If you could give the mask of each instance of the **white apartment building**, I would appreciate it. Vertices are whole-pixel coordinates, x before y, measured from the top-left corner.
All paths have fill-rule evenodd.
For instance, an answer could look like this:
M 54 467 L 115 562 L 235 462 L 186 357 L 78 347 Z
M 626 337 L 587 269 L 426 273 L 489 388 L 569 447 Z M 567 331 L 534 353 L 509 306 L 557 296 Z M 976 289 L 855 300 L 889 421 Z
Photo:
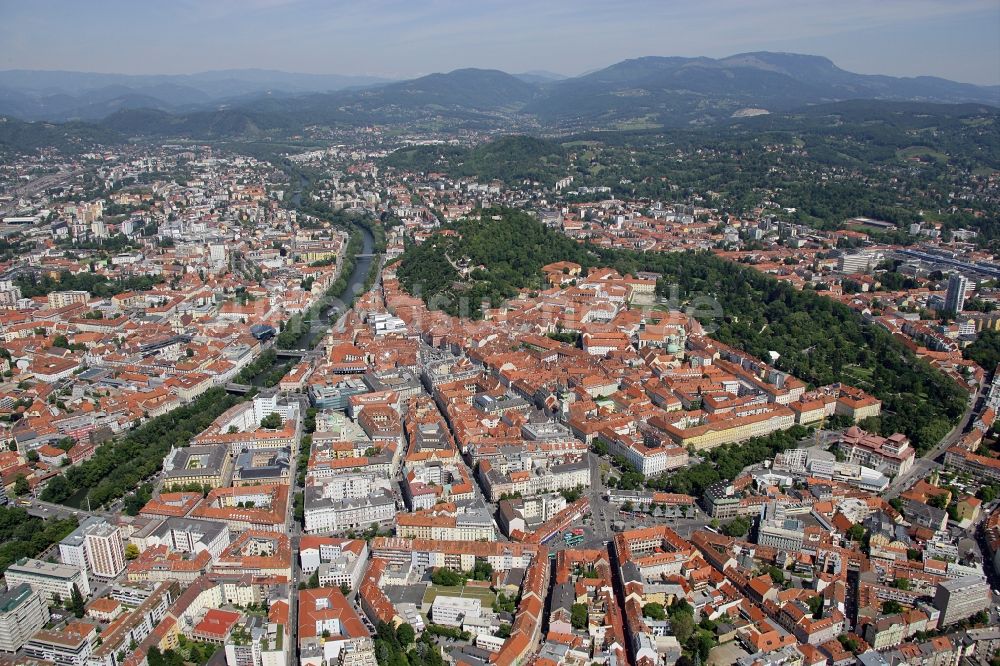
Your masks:
M 351 474 L 340 474 L 322 478 L 321 491 L 323 497 L 333 500 L 341 500 L 366 497 L 382 489 L 392 488 L 387 479 L 377 479 L 375 473 L 353 473 Z
M 992 602 L 989 583 L 982 576 L 967 576 L 958 579 L 945 581 L 937 585 L 933 602 L 933 606 L 941 612 L 941 619 L 938 626 L 946 626 L 965 619 L 981 611 L 988 609 Z
M 79 527 L 60 541 L 59 546 L 60 560 L 65 564 L 75 566 L 86 572 L 90 569 L 87 558 L 85 538 L 86 531 L 90 526 L 105 523 L 104 519 L 96 517 L 89 517 L 82 522 Z
M 549 467 L 537 467 L 530 470 L 508 472 L 506 474 L 486 463 L 480 464 L 479 477 L 483 484 L 485 494 L 490 501 L 498 501 L 501 496 L 519 493 L 523 496 L 529 496 L 588 486 L 590 482 L 590 468 L 586 458 L 578 461 Z
M 83 666 L 91 655 L 98 639 L 98 634 L 95 626 L 84 622 L 73 622 L 61 629 L 37 631 L 24 646 L 24 653 L 36 659 L 52 662 L 60 666 Z
M 97 577 L 111 579 L 119 575 L 126 567 L 126 562 L 123 542 L 120 529 L 114 525 L 105 522 L 102 524 L 93 526 L 86 532 L 84 541 L 87 557 L 91 572 Z
M 208 551 L 215 560 L 230 545 L 230 533 L 226 524 L 218 521 L 171 517 L 156 526 L 147 534 L 141 546 L 141 551 L 150 546 L 165 545 L 173 552 L 198 554 L 202 551 Z M 137 540 L 134 534 L 132 540 Z
M 78 303 L 85 303 L 89 300 L 90 296 L 89 292 L 76 290 L 74 291 L 55 291 L 48 294 L 47 299 L 49 308 L 53 309 L 57 309 Z

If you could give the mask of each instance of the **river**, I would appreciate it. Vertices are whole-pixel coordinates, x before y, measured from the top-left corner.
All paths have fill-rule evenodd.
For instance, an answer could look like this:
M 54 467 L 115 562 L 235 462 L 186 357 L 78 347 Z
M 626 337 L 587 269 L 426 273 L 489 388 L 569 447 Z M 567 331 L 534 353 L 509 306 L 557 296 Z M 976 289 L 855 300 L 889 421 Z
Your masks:
M 346 289 L 341 296 L 332 303 L 324 307 L 319 322 L 315 322 L 310 326 L 302 347 L 309 349 L 314 348 L 323 338 L 331 323 L 343 312 L 343 306 L 350 301 L 353 295 L 360 294 L 364 287 L 372 262 L 376 258 L 371 256 L 356 256 L 353 270 L 348 278 Z M 372 255 L 374 248 L 374 238 L 370 230 L 365 226 L 359 224 L 354 227 L 363 233 L 363 246 L 359 255 Z M 293 192 L 291 202 L 294 208 L 300 208 L 303 190 L 309 186 L 309 181 L 305 176 L 299 175 L 299 189 Z

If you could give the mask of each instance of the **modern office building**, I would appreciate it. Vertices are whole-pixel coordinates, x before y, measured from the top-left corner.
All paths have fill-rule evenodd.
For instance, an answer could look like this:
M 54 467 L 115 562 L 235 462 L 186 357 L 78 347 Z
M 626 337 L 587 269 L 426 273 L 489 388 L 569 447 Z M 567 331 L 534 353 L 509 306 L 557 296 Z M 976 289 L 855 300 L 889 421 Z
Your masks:
M 981 611 L 988 609 L 991 603 L 991 594 L 988 582 L 983 578 L 976 576 L 968 576 L 946 581 L 938 584 L 933 602 L 933 606 L 941 612 L 940 626 L 944 627 L 972 616 Z
M 804 523 L 800 520 L 789 518 L 778 518 L 762 521 L 758 530 L 758 544 L 790 552 L 796 552 L 802 548 L 804 535 Z
M 843 273 L 848 274 L 860 273 L 869 271 L 877 262 L 881 255 L 868 251 L 863 250 L 858 252 L 841 252 L 837 259 L 837 270 Z
M 171 517 L 152 527 L 145 536 L 144 547 L 164 545 L 172 552 L 196 554 L 207 550 L 215 560 L 230 545 L 230 537 L 227 525 L 221 521 Z
M 28 585 L 37 592 L 46 603 L 51 603 L 56 596 L 63 600 L 70 599 L 74 585 L 78 587 L 81 594 L 86 598 L 91 590 L 86 572 L 74 565 L 56 564 L 34 559 L 23 558 L 5 571 L 5 578 L 10 589 L 23 583 Z
M 12 653 L 17 651 L 28 641 L 31 636 L 45 625 L 49 618 L 49 612 L 40 595 L 27 584 L 11 584 L 8 579 L 9 590 L 0 597 L 0 651 Z

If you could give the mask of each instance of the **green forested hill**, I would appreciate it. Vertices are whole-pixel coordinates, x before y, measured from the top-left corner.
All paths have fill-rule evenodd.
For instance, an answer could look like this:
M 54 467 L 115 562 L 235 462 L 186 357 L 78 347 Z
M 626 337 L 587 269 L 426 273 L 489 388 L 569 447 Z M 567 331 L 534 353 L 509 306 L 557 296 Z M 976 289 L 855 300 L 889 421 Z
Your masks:
M 76 153 L 89 151 L 98 145 L 109 145 L 121 142 L 125 138 L 115 131 L 101 126 L 79 122 L 66 123 L 26 122 L 12 118 L 0 116 L 0 155 L 33 152 L 41 148 L 54 148 L 66 153 Z
M 860 377 L 870 377 L 860 386 L 883 400 L 884 410 L 880 426 L 884 432 L 904 431 L 919 448 L 928 448 L 943 437 L 964 408 L 964 393 L 954 382 L 915 357 L 884 330 L 865 323 L 858 314 L 843 305 L 810 290 L 800 291 L 750 268 L 703 253 L 643 253 L 607 250 L 583 246 L 548 228 L 524 212 L 492 208 L 480 216 L 448 226 L 458 232 L 459 238 L 437 235 L 404 253 L 397 273 L 404 287 L 438 308 L 458 315 L 464 296 L 470 317 L 480 316 L 479 303 L 484 298 L 498 304 L 521 289 L 542 287 L 541 266 L 554 261 L 571 260 L 587 267 L 612 266 L 624 274 L 642 270 L 661 273 L 660 290 L 665 295 L 670 284 L 678 284 L 684 304 L 700 294 L 716 299 L 722 314 L 707 322 L 715 326 L 715 338 L 764 359 L 771 350 L 780 353 L 779 368 L 817 386 L 839 381 L 857 386 Z M 464 281 L 450 262 L 465 262 L 475 268 Z
M 386 157 L 386 164 L 402 170 L 424 172 L 440 171 L 455 177 L 475 177 L 483 183 L 496 179 L 511 183 L 527 180 L 540 181 L 550 185 L 556 180 L 566 175 L 569 165 L 566 149 L 559 142 L 527 136 L 516 135 L 503 137 L 470 149 L 452 146 L 422 146 L 400 149 Z
M 484 299 L 498 304 L 515 295 L 520 288 L 542 288 L 541 267 L 557 260 L 568 260 L 587 265 L 595 265 L 597 257 L 569 238 L 546 228 L 530 215 L 516 211 L 492 209 L 483 212 L 481 217 L 460 221 L 448 227 L 458 232 L 459 237 L 437 235 L 425 243 L 409 248 L 397 272 L 402 285 L 412 293 L 420 293 L 441 309 L 456 315 L 460 313 L 462 300 L 468 303 L 467 315 L 475 318 L 481 316 L 480 304 Z M 465 265 L 473 269 L 464 280 L 454 265 Z

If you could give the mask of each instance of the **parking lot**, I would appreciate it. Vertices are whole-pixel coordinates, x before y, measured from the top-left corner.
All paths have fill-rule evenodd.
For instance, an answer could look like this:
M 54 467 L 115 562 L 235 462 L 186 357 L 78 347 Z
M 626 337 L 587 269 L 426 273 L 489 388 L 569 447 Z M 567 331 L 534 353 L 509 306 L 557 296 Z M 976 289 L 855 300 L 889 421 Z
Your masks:
M 751 655 L 735 639 L 726 643 L 715 647 L 710 651 L 706 661 L 706 666 L 729 666 L 736 663 L 740 658 Z

